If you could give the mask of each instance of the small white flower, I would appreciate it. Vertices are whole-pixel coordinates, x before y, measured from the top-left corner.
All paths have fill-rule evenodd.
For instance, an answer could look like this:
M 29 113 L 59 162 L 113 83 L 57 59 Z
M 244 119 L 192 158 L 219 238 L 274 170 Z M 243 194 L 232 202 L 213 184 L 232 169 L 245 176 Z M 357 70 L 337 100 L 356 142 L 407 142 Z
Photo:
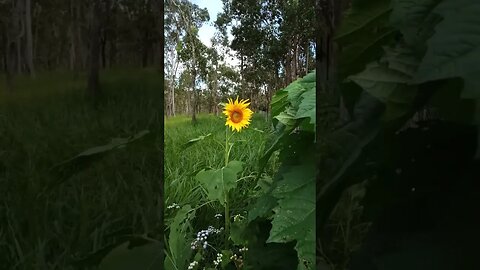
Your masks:
M 198 265 L 198 262 L 197 261 L 193 261 L 193 262 L 189 264 L 188 269 L 190 270 L 194 268 L 194 267 Z
M 167 206 L 167 209 L 173 209 L 174 208 L 179 209 L 180 207 L 178 204 L 174 203 L 170 204 L 172 205 Z

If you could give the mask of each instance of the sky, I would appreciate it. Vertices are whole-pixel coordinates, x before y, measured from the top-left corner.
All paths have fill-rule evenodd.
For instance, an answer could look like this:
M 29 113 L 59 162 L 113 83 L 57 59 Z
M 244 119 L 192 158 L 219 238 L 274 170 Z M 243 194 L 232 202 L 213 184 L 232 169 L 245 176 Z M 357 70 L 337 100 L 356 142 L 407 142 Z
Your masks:
M 217 17 L 218 13 L 222 12 L 223 8 L 222 0 L 190 0 L 192 3 L 196 4 L 201 8 L 207 8 L 210 17 L 210 21 L 202 26 L 199 30 L 199 38 L 206 46 L 210 47 L 211 45 L 210 39 L 212 38 L 215 32 L 215 28 L 213 24 Z M 232 59 L 227 58 L 226 60 L 227 64 L 234 66 L 238 66 L 240 60 L 236 58 L 230 58 Z M 230 42 L 234 37 L 230 34 L 229 28 L 228 30 L 229 38 Z

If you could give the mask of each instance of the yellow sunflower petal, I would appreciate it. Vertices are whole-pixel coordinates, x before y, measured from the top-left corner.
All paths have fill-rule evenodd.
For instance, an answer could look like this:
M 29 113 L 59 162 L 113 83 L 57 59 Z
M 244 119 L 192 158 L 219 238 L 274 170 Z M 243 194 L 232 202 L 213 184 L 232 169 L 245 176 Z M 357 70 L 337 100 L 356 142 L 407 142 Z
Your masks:
M 248 107 L 250 104 L 248 101 L 248 99 L 244 100 L 243 99 L 239 101 L 238 95 L 235 100 L 228 98 L 228 102 L 225 106 L 223 113 L 227 116 L 226 123 L 225 125 L 230 127 L 234 131 L 241 132 L 242 128 L 246 128 L 250 123 L 251 117 L 253 113 Z

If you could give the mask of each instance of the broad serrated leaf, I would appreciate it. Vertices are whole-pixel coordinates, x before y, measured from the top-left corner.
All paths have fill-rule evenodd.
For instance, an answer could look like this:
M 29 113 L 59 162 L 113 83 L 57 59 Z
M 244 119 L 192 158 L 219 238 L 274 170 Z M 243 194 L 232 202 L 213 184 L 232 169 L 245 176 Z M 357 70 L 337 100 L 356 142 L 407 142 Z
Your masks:
M 373 61 L 382 54 L 382 47 L 392 40 L 396 30 L 390 27 L 389 22 L 389 18 L 391 10 L 390 1 L 386 0 L 374 0 L 362 5 L 353 5 L 347 13 L 338 30 L 335 37 L 340 47 L 339 62 L 339 72 L 338 76 L 340 81 L 347 77 L 348 75 L 359 72 L 364 69 L 366 63 Z
M 207 197 L 211 200 L 217 200 L 223 205 L 225 204 L 228 192 L 233 189 L 237 186 L 237 174 L 242 171 L 242 162 L 234 160 L 230 162 L 224 167 L 220 169 L 214 170 L 202 171 L 197 174 L 196 178 L 205 189 L 207 192 Z
M 370 26 L 377 24 L 379 19 L 384 17 L 390 13 L 391 11 L 390 1 L 386 0 L 372 0 L 374 1 L 369 1 L 368 5 L 354 6 L 348 10 L 345 16 L 344 20 L 341 24 L 336 34 L 335 39 L 340 40 L 350 38 L 354 35 L 359 32 L 364 31 Z
M 274 197 L 269 194 L 265 194 L 257 199 L 251 210 L 248 213 L 248 221 L 250 222 L 254 220 L 259 217 L 269 217 L 272 213 L 273 208 L 277 205 L 277 198 Z
M 284 90 L 278 90 L 272 98 L 271 105 L 271 116 L 274 117 L 281 113 L 284 110 L 288 103 L 288 94 L 289 93 Z
M 392 5 L 393 9 L 391 15 L 390 20 L 393 26 L 400 30 L 406 43 L 410 46 L 422 51 L 426 49 L 425 42 L 434 32 L 433 30 L 435 25 L 439 22 L 440 18 L 437 14 L 431 13 L 435 6 L 439 4 L 442 0 L 393 0 Z
M 462 97 L 476 99 L 480 98 L 480 81 L 478 60 L 480 59 L 480 24 L 480 2 L 476 0 L 444 0 L 432 11 L 441 15 L 444 19 L 435 27 L 435 33 L 428 42 L 428 49 L 415 77 L 416 83 L 459 77 L 464 80 L 464 88 L 462 93 Z
M 195 215 L 195 209 L 192 209 L 190 205 L 185 205 L 177 212 L 172 222 L 169 226 L 168 249 L 169 253 L 169 257 L 165 261 L 165 270 L 184 269 L 188 263 L 189 258 L 192 251 L 190 247 L 189 239 L 190 238 L 186 236 L 190 233 L 190 221 Z
M 363 72 L 349 77 L 349 79 L 355 82 L 371 95 L 375 97 L 387 105 L 385 119 L 389 120 L 398 118 L 409 112 L 411 105 L 415 99 L 417 92 L 417 86 L 411 84 L 413 74 L 418 66 L 418 60 L 411 54 L 409 50 L 402 47 L 398 47 L 394 49 L 390 48 L 385 48 L 386 54 L 380 61 L 369 64 Z
M 296 113 L 295 109 L 290 106 L 289 105 L 286 109 L 276 116 L 274 118 L 278 120 L 279 122 L 288 127 L 293 127 L 295 124 L 297 122 L 295 117 Z
M 272 223 L 272 227 L 269 238 L 266 242 L 273 242 L 284 243 L 292 241 L 296 241 L 296 248 L 299 259 L 299 264 L 298 269 L 309 269 L 304 267 L 304 260 L 310 265 L 314 264 L 315 256 L 315 240 L 314 236 L 315 226 L 315 167 L 310 164 L 296 166 L 292 166 L 289 171 L 283 174 L 283 180 L 279 182 L 272 194 L 279 199 L 278 206 L 274 209 L 275 213 Z
M 301 97 L 302 99 L 295 117 L 295 119 L 308 118 L 310 118 L 310 123 L 315 125 L 316 121 L 316 89 L 314 88 L 310 88 L 310 89 L 303 93 Z
M 300 101 L 300 97 L 306 90 L 301 82 L 303 78 L 300 78 L 288 85 L 285 89 L 288 93 L 288 101 L 290 105 L 296 108 L 296 107 Z

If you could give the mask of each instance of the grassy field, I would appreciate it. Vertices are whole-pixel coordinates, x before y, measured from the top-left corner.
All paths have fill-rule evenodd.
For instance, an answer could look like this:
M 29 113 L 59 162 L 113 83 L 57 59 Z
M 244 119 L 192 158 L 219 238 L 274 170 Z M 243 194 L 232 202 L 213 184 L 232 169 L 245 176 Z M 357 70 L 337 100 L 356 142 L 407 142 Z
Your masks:
M 190 117 L 178 116 L 166 120 L 165 125 L 165 205 L 177 204 L 182 205 L 186 204 L 199 205 L 205 202 L 203 192 L 194 177 L 198 171 L 208 168 L 221 168 L 224 164 L 225 123 L 224 116 L 201 115 L 196 126 L 192 125 Z M 254 187 L 258 160 L 264 152 L 264 148 L 269 130 L 269 125 L 262 116 L 255 116 L 249 128 L 233 136 L 234 144 L 230 158 L 244 162 L 244 171 L 236 199 L 241 202 L 245 199 L 242 195 Z M 189 140 L 210 134 L 211 135 L 184 150 L 183 145 Z
M 201 169 L 218 169 L 224 166 L 225 122 L 225 116 L 200 115 L 197 125 L 193 125 L 189 116 L 179 116 L 165 119 L 165 206 L 167 206 L 165 218 L 167 227 L 175 216 L 177 209 L 167 207 L 176 204 L 180 206 L 191 205 L 196 211 L 196 217 L 192 224 L 192 234 L 211 226 L 220 226 L 214 215 L 223 213 L 223 207 L 217 202 L 210 202 L 207 197 L 205 191 L 194 177 Z M 233 216 L 237 214 L 244 215 L 246 208 L 253 198 L 251 196 L 257 185 L 258 167 L 259 158 L 264 154 L 268 136 L 271 131 L 271 126 L 264 116 L 255 113 L 250 127 L 239 133 L 235 133 L 232 138 L 235 143 L 230 156 L 230 160 L 237 160 L 243 162 L 244 169 L 239 177 L 236 190 L 232 193 L 230 210 Z M 274 169 L 279 166 L 273 158 L 262 177 L 264 179 L 272 176 Z M 203 140 L 197 142 L 186 148 L 184 147 L 187 141 L 204 136 Z M 194 234 L 186 236 L 189 240 Z
M 90 269 L 89 265 L 98 262 L 92 255 L 104 248 L 119 241 L 119 236 L 133 234 L 162 239 L 159 221 L 161 210 L 158 203 L 161 165 L 161 120 L 162 114 L 161 99 L 163 94 L 160 74 L 152 70 L 135 71 L 119 70 L 101 73 L 101 82 L 105 97 L 95 106 L 85 99 L 85 76 L 81 75 L 74 80 L 73 74 L 56 72 L 39 74 L 36 79 L 16 78 L 14 92 L 6 92 L 4 80 L 0 86 L 0 264 L 2 269 Z M 51 168 L 91 147 L 107 144 L 111 139 L 128 137 L 143 130 L 149 130 L 152 140 L 123 148 L 78 168 L 74 166 L 60 172 Z

